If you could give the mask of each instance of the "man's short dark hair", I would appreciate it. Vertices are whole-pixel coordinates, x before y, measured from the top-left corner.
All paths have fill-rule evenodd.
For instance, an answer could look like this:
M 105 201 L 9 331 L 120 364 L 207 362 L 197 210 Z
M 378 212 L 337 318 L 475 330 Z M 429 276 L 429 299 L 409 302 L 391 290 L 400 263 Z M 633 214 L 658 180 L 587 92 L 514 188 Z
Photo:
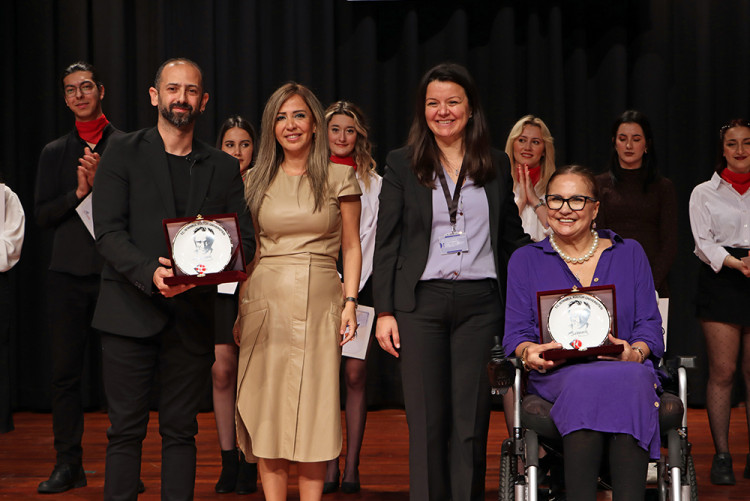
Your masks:
M 96 85 L 101 89 L 103 87 L 103 83 L 100 80 L 96 70 L 94 66 L 90 63 L 83 61 L 78 61 L 71 64 L 63 70 L 62 75 L 60 80 L 64 91 L 64 79 L 69 75 L 76 72 L 83 71 L 89 72 L 92 74 L 92 78 Z
M 162 74 L 164 68 L 170 64 L 180 62 L 192 65 L 194 67 L 198 70 L 201 78 L 201 86 L 203 89 L 203 74 L 202 70 L 199 65 L 195 62 L 187 58 L 183 57 L 177 57 L 175 58 L 171 58 L 163 62 L 157 70 L 154 81 L 154 88 L 158 90 Z

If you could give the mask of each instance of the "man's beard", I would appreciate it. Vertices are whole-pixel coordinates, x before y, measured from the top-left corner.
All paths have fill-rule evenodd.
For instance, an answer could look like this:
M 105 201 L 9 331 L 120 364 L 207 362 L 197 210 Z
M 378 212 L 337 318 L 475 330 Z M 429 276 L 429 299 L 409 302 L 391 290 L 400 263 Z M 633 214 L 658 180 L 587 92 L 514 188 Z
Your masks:
M 200 115 L 200 111 L 194 111 L 192 106 L 187 103 L 172 103 L 168 108 L 160 106 L 159 110 L 162 116 L 174 126 L 180 128 L 188 125 L 194 122 L 198 115 Z M 187 109 L 187 112 L 175 113 L 172 108 L 179 107 Z

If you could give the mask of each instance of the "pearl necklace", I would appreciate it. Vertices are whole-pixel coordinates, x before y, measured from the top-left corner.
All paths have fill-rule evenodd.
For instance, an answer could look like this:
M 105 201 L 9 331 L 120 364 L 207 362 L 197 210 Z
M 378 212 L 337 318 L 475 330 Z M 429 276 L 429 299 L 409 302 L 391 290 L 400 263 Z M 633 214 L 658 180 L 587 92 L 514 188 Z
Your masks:
M 563 252 L 557 244 L 554 237 L 552 233 L 549 238 L 551 246 L 566 263 L 581 264 L 589 260 L 597 250 L 599 242 L 599 237 L 596 231 L 592 229 L 591 233 L 593 237 L 593 242 L 590 248 L 582 257 L 576 258 L 570 256 Z

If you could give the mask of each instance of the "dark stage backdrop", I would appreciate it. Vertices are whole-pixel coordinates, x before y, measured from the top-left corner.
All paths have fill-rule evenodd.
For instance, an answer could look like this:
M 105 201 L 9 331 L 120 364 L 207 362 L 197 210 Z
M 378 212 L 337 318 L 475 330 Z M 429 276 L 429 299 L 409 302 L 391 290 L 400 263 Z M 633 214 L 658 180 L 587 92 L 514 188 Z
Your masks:
M 154 125 L 157 116 L 146 94 L 158 65 L 168 57 L 187 56 L 202 65 L 210 98 L 206 113 L 199 119 L 198 136 L 212 144 L 218 124 L 229 114 L 241 113 L 257 125 L 266 99 L 275 88 L 291 78 L 312 87 L 324 104 L 342 98 L 358 102 L 370 117 L 380 167 L 388 151 L 403 144 L 412 112 L 414 89 L 423 71 L 447 59 L 465 64 L 476 77 L 489 118 L 495 147 L 502 148 L 511 125 L 526 112 L 542 116 L 555 135 L 559 164 L 577 162 L 601 171 L 611 148 L 609 129 L 613 119 L 625 109 L 636 108 L 651 116 L 661 172 L 676 182 L 679 200 L 680 249 L 671 276 L 670 353 L 698 354 L 701 368 L 691 374 L 691 402 L 700 405 L 705 401 L 704 345 L 692 306 L 698 267 L 688 223 L 687 203 L 692 187 L 710 177 L 718 128 L 730 118 L 749 115 L 750 1 L 667 0 L 606 2 L 594 1 L 490 1 L 454 2 L 443 8 L 440 2 L 305 0 L 22 0 L 5 7 L 0 28 L 5 70 L 0 82 L 3 132 L 0 168 L 27 210 L 27 237 L 21 262 L 11 274 L 15 301 L 12 342 L 15 408 L 48 410 L 50 398 L 50 343 L 45 327 L 43 296 L 51 235 L 34 225 L 33 194 L 38 156 L 44 144 L 72 129 L 72 116 L 64 105 L 59 84 L 60 70 L 77 59 L 89 60 L 97 66 L 106 85 L 105 114 L 119 129 L 130 131 Z M 396 363 L 373 353 L 370 384 L 371 405 L 399 405 L 401 397 Z M 97 364 L 91 363 L 85 391 L 91 407 L 101 404 Z

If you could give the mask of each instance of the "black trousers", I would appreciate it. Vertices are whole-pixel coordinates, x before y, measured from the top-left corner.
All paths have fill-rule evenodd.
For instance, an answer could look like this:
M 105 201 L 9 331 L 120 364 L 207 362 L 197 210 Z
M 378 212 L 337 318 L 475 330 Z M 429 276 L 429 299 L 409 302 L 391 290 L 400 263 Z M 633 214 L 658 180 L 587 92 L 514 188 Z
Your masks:
M 456 501 L 483 500 L 485 488 L 486 450 L 490 411 L 490 388 L 486 368 L 494 336 L 502 333 L 504 317 L 496 280 L 474 281 L 425 281 L 418 284 L 416 291 L 416 309 L 411 312 L 395 312 L 401 340 L 401 364 L 405 406 L 409 433 L 410 499 L 417 501 L 451 500 Z
M 121 500 L 136 501 L 140 473 L 142 444 L 147 432 L 150 397 L 157 375 L 159 380 L 159 432 L 162 438 L 161 500 L 193 500 L 196 465 L 195 435 L 198 431 L 197 415 L 201 400 L 211 379 L 210 371 L 214 358 L 212 350 L 196 352 L 185 346 L 174 324 L 170 324 L 158 335 L 146 338 L 135 338 L 102 333 L 102 344 L 105 390 L 108 397 L 110 426 L 107 432 L 109 441 L 106 452 L 104 498 L 110 501 Z M 214 346 L 211 337 L 208 347 Z
M 91 343 L 92 351 L 99 353 L 99 332 L 90 327 L 99 291 L 100 278 L 98 275 L 78 276 L 52 271 L 48 271 L 47 296 L 48 317 L 52 354 L 52 405 L 54 444 L 57 455 L 57 464 L 82 464 L 82 449 L 81 445 L 84 423 L 81 382 L 86 359 L 93 360 L 97 368 L 94 372 L 99 373 L 100 361 L 98 357 L 91 357 L 86 349 L 87 343 Z

